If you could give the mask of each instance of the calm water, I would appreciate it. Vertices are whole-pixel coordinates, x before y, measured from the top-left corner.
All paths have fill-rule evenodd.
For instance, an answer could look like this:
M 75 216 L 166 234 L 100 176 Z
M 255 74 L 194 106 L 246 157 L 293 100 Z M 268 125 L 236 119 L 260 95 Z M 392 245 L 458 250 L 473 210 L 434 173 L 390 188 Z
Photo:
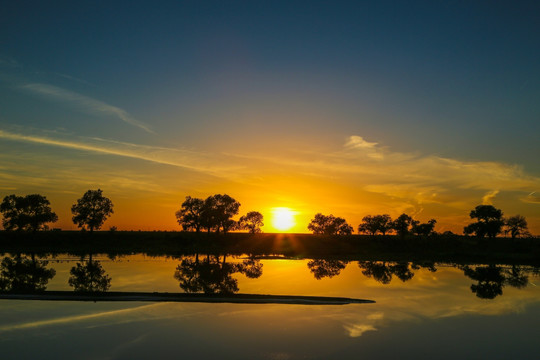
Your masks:
M 113 259 L 98 254 L 83 260 L 65 255 L 47 259 L 26 257 L 4 259 L 0 284 L 4 290 L 38 288 L 49 290 L 72 290 L 104 287 L 109 291 L 216 292 L 292 295 L 338 296 L 376 300 L 376 304 L 357 304 L 337 306 L 215 304 L 133 302 L 69 302 L 0 300 L 0 340 L 2 359 L 46 358 L 101 359 L 144 359 L 153 357 L 243 359 L 356 359 L 360 358 L 539 359 L 538 340 L 540 336 L 540 296 L 538 268 L 506 266 L 392 263 L 374 262 L 351 262 L 273 259 L 251 259 L 247 257 L 207 257 L 167 258 L 136 255 Z

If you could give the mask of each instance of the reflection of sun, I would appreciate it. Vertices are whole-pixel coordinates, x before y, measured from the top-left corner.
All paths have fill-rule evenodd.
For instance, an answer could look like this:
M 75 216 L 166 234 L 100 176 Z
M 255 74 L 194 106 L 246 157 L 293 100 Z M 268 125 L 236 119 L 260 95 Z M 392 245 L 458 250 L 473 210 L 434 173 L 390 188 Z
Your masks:
M 281 231 L 285 231 L 291 229 L 295 224 L 295 212 L 288 208 L 282 207 L 272 208 L 272 224 L 274 228 Z

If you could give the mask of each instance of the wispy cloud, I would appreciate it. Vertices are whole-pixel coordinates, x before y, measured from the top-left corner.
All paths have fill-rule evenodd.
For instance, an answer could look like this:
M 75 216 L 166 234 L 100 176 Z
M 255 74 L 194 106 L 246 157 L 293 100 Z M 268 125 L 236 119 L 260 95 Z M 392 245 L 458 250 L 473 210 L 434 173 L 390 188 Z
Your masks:
M 209 155 L 199 152 L 170 148 L 149 146 L 130 143 L 113 141 L 97 138 L 88 138 L 80 137 L 75 140 L 69 140 L 41 135 L 28 135 L 11 132 L 0 129 L 0 138 L 16 141 L 46 145 L 96 153 L 127 157 L 183 168 L 206 173 L 216 176 L 225 176 L 239 170 L 242 167 L 222 165 L 226 162 L 214 155 Z
M 108 311 L 84 315 L 78 315 L 42 320 L 28 322 L 9 325 L 0 326 L 0 332 L 29 329 L 30 328 L 37 328 L 56 325 L 63 325 L 71 323 L 77 323 L 99 319 L 106 319 L 122 317 L 122 323 L 135 321 L 127 318 L 138 318 L 131 315 L 134 313 L 139 313 L 138 315 L 144 314 L 149 308 L 153 308 L 162 304 L 150 304 L 127 309 Z M 130 315 L 132 316 L 125 317 L 125 315 Z M 115 323 L 119 323 L 118 319 Z
M 482 199 L 482 204 L 485 205 L 491 205 L 493 204 L 493 200 L 499 192 L 499 190 L 493 190 L 484 195 Z
M 521 199 L 523 202 L 540 204 L 540 194 L 539 194 L 536 192 L 532 192 L 525 197 Z
M 119 119 L 124 122 L 150 133 L 154 133 L 147 124 L 135 119 L 123 109 L 75 92 L 47 84 L 37 83 L 32 83 L 28 84 L 22 85 L 19 87 L 22 89 L 44 97 L 68 103 L 75 106 L 81 110 L 89 113 L 114 117 Z

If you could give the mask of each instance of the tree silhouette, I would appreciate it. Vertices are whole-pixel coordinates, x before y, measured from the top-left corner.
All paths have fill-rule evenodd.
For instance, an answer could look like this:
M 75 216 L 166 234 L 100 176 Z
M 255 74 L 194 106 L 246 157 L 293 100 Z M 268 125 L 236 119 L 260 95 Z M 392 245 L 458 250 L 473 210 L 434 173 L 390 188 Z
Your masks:
M 487 235 L 490 239 L 496 237 L 500 233 L 504 223 L 501 210 L 497 209 L 491 205 L 478 205 L 475 209 L 470 212 L 470 219 L 477 219 L 477 222 L 467 225 L 464 229 L 464 235 L 476 234 L 479 237 L 483 237 Z
M 262 275 L 262 271 L 263 265 L 260 261 L 260 260 L 251 257 L 248 259 L 244 260 L 242 264 L 240 264 L 239 268 L 239 272 L 243 273 L 245 276 L 251 279 L 255 279 L 260 277 Z
M 311 272 L 317 280 L 319 280 L 325 277 L 330 278 L 339 275 L 341 271 L 345 268 L 348 262 L 344 261 L 334 260 L 329 260 L 317 259 L 315 260 L 310 260 L 307 265 Z
M 505 280 L 502 268 L 500 266 L 492 265 L 487 266 L 477 266 L 475 269 L 468 266 L 461 267 L 465 275 L 473 280 L 477 280 L 477 284 L 472 284 L 470 288 L 472 292 L 476 294 L 477 297 L 484 299 L 493 299 L 503 293 L 503 288 Z
M 339 217 L 335 217 L 332 215 L 326 216 L 320 213 L 317 213 L 308 226 L 308 230 L 312 231 L 314 234 L 331 235 L 348 235 L 352 234 L 353 230 L 352 226 L 347 223 L 345 219 Z
M 5 230 L 24 230 L 34 232 L 41 229 L 47 229 L 46 223 L 52 222 L 56 222 L 58 219 L 57 215 L 51 210 L 49 201 L 44 196 L 37 194 L 32 194 L 23 197 L 21 196 L 11 195 L 4 197 L 3 201 L 0 205 L 0 211 L 3 216 L 3 225 Z
M 510 217 L 504 221 L 504 224 L 507 229 L 510 233 L 513 241 L 517 236 L 519 236 L 527 232 L 528 228 L 528 225 L 526 220 L 524 216 L 519 215 L 515 215 L 515 216 Z
M 111 278 L 106 274 L 99 261 L 93 260 L 91 254 L 88 261 L 84 263 L 82 261 L 77 263 L 76 266 L 72 267 L 70 271 L 71 276 L 68 281 L 68 284 L 73 287 L 75 292 L 106 292 L 111 287 Z
M 252 211 L 243 216 L 239 218 L 238 225 L 239 230 L 248 230 L 249 233 L 260 233 L 262 232 L 260 228 L 262 226 L 264 226 L 263 219 L 263 215 L 256 211 Z
M 207 256 L 205 260 L 199 261 L 197 257 L 195 260 L 186 258 L 182 260 L 175 270 L 174 278 L 180 282 L 179 286 L 186 292 L 191 293 L 202 292 L 206 294 L 232 294 L 239 291 L 238 284 L 238 280 L 231 276 L 235 273 L 244 271 L 258 278 L 257 272 L 263 273 L 254 262 L 250 270 L 242 264 L 231 264 L 226 262 L 224 256 L 221 262 L 218 256 Z
M 392 279 L 392 273 L 390 267 L 384 262 L 363 261 L 358 263 L 358 265 L 362 270 L 362 274 L 366 276 L 366 277 L 370 277 L 379 282 L 383 284 L 389 284 Z
M 400 237 L 404 237 L 409 234 L 409 227 L 411 224 L 413 220 L 412 219 L 409 215 L 403 213 L 396 219 L 392 222 L 392 227 Z
M 205 199 L 201 213 L 201 227 L 207 229 L 208 232 L 214 230 L 219 233 L 222 230 L 225 234 L 234 227 L 235 221 L 231 218 L 238 214 L 240 203 L 228 195 L 216 194 Z
M 516 265 L 512 265 L 512 268 L 509 270 L 505 270 L 504 274 L 505 278 L 505 284 L 518 289 L 524 288 L 528 285 L 529 281 L 527 274 L 525 274 L 523 269 Z
M 187 196 L 185 201 L 181 204 L 181 209 L 176 212 L 176 217 L 178 222 L 182 227 L 186 231 L 195 230 L 196 232 L 200 232 L 201 226 L 201 215 L 203 208 L 204 200 L 198 198 L 194 198 Z
M 86 228 L 92 232 L 95 230 L 99 230 L 108 217 L 113 213 L 113 204 L 111 200 L 102 195 L 102 189 L 96 190 L 89 190 L 84 194 L 82 198 L 78 199 L 76 204 L 72 206 L 71 211 L 73 215 L 72 221 L 81 228 Z
M 386 214 L 382 215 L 377 215 L 373 216 L 369 215 L 364 217 L 361 224 L 359 225 L 358 230 L 359 233 L 367 233 L 375 236 L 378 231 L 384 236 L 387 232 L 392 230 L 392 220 L 390 216 Z
M 384 262 L 362 261 L 357 264 L 362 270 L 362 272 L 365 276 L 370 277 L 379 282 L 383 284 L 389 284 L 394 276 L 395 276 L 402 281 L 405 282 L 413 278 L 414 274 L 411 269 L 409 266 L 409 263 L 405 262 L 388 263 Z
M 18 255 L 13 258 L 9 257 L 5 257 L 0 264 L 0 290 L 4 291 L 22 293 L 40 292 L 45 290 L 49 280 L 55 276 L 56 272 L 54 269 L 47 269 L 48 261 L 37 262 L 33 254 L 30 259 Z
M 431 219 L 426 223 L 420 223 L 420 222 L 416 220 L 412 220 L 411 224 L 412 226 L 411 231 L 414 235 L 423 236 L 428 236 L 434 233 L 434 227 L 437 221 L 435 219 Z

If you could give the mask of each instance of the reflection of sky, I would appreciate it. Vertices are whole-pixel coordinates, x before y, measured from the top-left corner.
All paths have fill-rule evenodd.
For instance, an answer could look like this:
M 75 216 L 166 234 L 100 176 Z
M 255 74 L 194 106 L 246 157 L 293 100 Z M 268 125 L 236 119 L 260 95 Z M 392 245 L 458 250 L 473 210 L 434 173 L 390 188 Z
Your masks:
M 173 215 L 186 195 L 201 197 L 225 192 L 242 202 L 241 214 L 257 209 L 269 218 L 272 207 L 289 207 L 299 212 L 297 232 L 305 232 L 308 221 L 318 211 L 344 217 L 356 227 L 366 214 L 387 213 L 395 217 L 404 211 L 424 221 L 435 216 L 439 230 L 461 231 L 471 208 L 486 200 L 510 215 L 521 214 L 528 218 L 533 233 L 540 233 L 538 139 L 539 48 L 538 4 L 530 0 L 509 6 L 478 2 L 443 4 L 417 0 L 343 3 L 286 1 L 226 3 L 220 2 L 165 2 L 161 5 L 117 1 L 115 7 L 108 4 L 30 4 L 16 0 L 2 10 L 0 70 L 0 195 L 42 193 L 48 197 L 59 216 L 58 227 L 72 228 L 70 207 L 87 189 L 101 187 L 117 206 L 107 225 L 125 229 L 179 229 Z M 265 231 L 275 231 L 267 220 Z
M 307 260 L 263 260 L 263 275 L 256 280 L 236 273 L 241 293 L 341 296 L 372 299 L 377 303 L 333 306 L 153 303 L 139 303 L 11 301 L 2 300 L 0 311 L 0 344 L 6 359 L 24 358 L 45 354 L 45 358 L 54 358 L 60 346 L 63 355 L 74 359 L 95 358 L 111 359 L 144 358 L 151 356 L 218 357 L 228 359 L 358 358 L 358 354 L 369 357 L 398 356 L 404 358 L 431 356 L 438 358 L 493 356 L 497 358 L 527 358 L 534 346 L 536 324 L 540 317 L 538 277 L 531 277 L 532 284 L 523 289 L 504 288 L 504 294 L 492 300 L 479 300 L 470 290 L 471 279 L 466 278 L 461 270 L 441 265 L 434 274 L 425 269 L 415 270 L 415 276 L 405 283 L 395 278 L 387 285 L 383 285 L 362 275 L 356 262 L 351 262 L 338 276 L 316 280 L 307 267 Z M 133 255 L 115 261 L 96 256 L 112 279 L 112 291 L 179 291 L 178 283 L 172 277 L 179 260 Z M 61 262 L 48 264 L 57 270 L 57 276 L 49 283 L 48 290 L 67 289 L 68 270 L 77 260 L 59 256 Z M 243 259 L 227 257 L 233 262 Z M 22 345 L 31 342 L 32 347 Z

